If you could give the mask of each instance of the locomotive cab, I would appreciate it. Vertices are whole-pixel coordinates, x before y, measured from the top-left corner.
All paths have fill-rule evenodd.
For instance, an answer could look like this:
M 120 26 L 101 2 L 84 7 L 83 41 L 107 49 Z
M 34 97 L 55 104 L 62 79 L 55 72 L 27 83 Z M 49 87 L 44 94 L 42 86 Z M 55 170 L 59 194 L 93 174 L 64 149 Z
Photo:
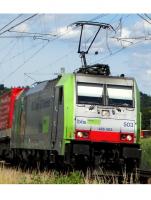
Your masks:
M 91 131 L 88 138 L 92 141 L 104 141 L 113 143 L 115 142 L 134 143 L 134 140 L 136 140 L 135 133 L 135 122 L 136 114 L 134 106 L 135 102 L 134 93 L 134 89 L 133 80 L 124 80 L 120 79 L 115 82 L 115 78 L 105 78 L 105 80 L 98 78 L 94 77 L 86 77 L 86 82 L 82 82 L 83 77 L 78 76 L 76 101 L 76 127 L 77 131 L 76 138 L 83 139 L 78 131 L 79 130 Z M 93 131 L 99 131 L 99 133 L 94 134 Z M 123 133 L 125 136 L 124 138 Z

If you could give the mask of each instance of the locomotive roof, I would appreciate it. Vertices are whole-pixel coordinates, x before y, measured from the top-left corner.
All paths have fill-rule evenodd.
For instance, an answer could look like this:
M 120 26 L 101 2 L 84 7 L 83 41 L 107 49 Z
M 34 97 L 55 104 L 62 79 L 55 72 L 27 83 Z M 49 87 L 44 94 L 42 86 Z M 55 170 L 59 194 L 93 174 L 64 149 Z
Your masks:
M 116 79 L 130 80 L 136 80 L 132 77 L 127 77 L 123 76 L 125 77 L 121 76 L 109 76 L 99 75 L 87 74 L 79 73 L 77 74 L 76 75 L 76 76 L 80 76 L 91 77 L 103 78 Z
M 96 75 L 91 74 L 75 73 L 71 73 L 71 75 L 74 75 L 78 77 L 84 77 L 82 78 L 86 77 L 91 78 L 97 77 L 95 78 L 110 79 L 114 79 L 118 80 L 116 79 L 121 80 L 119 79 L 124 80 L 129 80 L 133 81 L 135 79 L 131 77 L 112 76 Z M 56 81 L 60 79 L 61 77 L 61 75 L 56 78 L 50 80 L 46 80 L 41 82 L 34 83 L 36 84 L 35 87 L 31 87 L 26 93 L 25 96 L 27 96 L 34 93 L 41 91 L 46 87 L 48 83 Z M 62 76 L 64 76 L 63 74 Z

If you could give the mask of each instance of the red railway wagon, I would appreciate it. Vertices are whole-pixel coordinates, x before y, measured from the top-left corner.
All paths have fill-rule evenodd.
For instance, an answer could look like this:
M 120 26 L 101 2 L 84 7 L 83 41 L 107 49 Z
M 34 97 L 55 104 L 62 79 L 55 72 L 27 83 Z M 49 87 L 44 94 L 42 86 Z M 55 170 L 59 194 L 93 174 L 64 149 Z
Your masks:
M 151 130 L 142 130 L 141 133 L 141 138 L 146 138 L 151 137 Z
M 11 89 L 7 92 L 1 95 L 0 98 L 0 137 L 10 136 L 11 132 L 12 125 L 13 119 L 14 109 L 15 101 L 17 97 L 24 89 L 25 88 L 13 88 Z

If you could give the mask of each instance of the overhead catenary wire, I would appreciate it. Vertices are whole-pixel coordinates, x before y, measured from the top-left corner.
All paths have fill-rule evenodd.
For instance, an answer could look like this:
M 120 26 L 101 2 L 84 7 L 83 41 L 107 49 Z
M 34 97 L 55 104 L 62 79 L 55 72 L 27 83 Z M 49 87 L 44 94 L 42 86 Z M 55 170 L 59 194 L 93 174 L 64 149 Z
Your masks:
M 50 38 L 44 37 L 42 36 L 49 36 L 47 35 L 51 36 L 53 35 L 47 34 L 42 34 L 41 36 L 39 35 L 40 36 L 34 35 L 22 35 L 8 36 L 7 35 L 5 36 L 0 36 L 0 38 L 32 38 L 36 40 L 37 39 L 46 40 L 50 41 L 54 41 L 64 36 L 70 32 L 74 29 L 78 28 L 76 27 L 75 27 L 71 30 L 67 29 L 67 31 L 59 34 L 54 35 L 55 37 L 54 38 Z M 9 32 L 9 30 L 6 31 Z M 0 34 L 1 35 L 1 32 Z
M 15 35 L 17 36 L 0 36 L 0 39 L 7 39 L 5 38 L 9 39 L 16 38 L 14 39 L 28 38 L 35 40 L 45 40 L 49 41 L 51 39 L 47 38 L 43 38 L 42 36 L 34 36 L 36 35 L 33 36 L 29 35 L 25 36 L 19 35 Z
M 43 49 L 47 46 L 49 42 L 48 41 L 45 45 L 41 45 L 43 46 L 41 47 L 29 57 L 20 65 L 14 70 L 7 75 L 2 81 L 3 82 L 4 82 L 9 78 L 21 68 L 27 63 L 36 55 Z
M 34 57 L 32 56 L 35 56 L 40 50 L 44 48 L 43 46 L 42 48 L 41 48 L 37 51 L 30 57 L 28 58 L 30 59 L 27 59 L 24 63 L 20 65 L 5 78 L 7 78 L 11 76 L 19 69 L 27 63 L 28 61 Z M 6 30 L 1 33 L 0 34 L 1 35 L 5 33 L 5 32 L 9 32 L 9 31 L 19 25 L 32 18 L 38 14 L 35 14 L 31 16 L 20 22 Z M 54 39 L 57 39 L 61 37 L 67 33 L 64 33 L 59 35 L 58 34 L 57 38 Z M 6 79 L 2 80 L 5 81 L 5 80 Z M 69 32 L 68 30 L 67 32 Z
M 116 39 L 117 41 L 121 41 L 119 40 L 124 41 L 130 42 L 133 40 L 151 40 L 151 36 L 149 33 L 148 36 L 143 35 L 145 36 L 130 37 L 111 37 L 112 39 Z M 127 41 L 130 40 L 131 40 L 131 41 Z
M 28 62 L 36 55 L 46 46 L 48 45 L 49 41 L 53 41 L 60 38 L 61 37 L 65 35 L 72 30 L 68 30 L 68 31 L 57 36 L 58 37 L 51 40 L 49 40 L 48 39 L 47 44 L 44 45 L 31 56 L 27 59 L 13 71 L 6 76 L 2 81 L 3 82 L 7 80 L 9 78 L 21 68 Z
M 13 32 L 23 34 L 21 33 L 26 34 L 30 34 L 28 35 L 17 35 L 13 36 L 15 35 L 11 36 L 0 36 L 0 38 L 23 38 L 21 37 L 25 38 L 24 37 L 26 38 L 27 37 L 35 39 L 48 40 L 50 39 L 47 38 L 42 38 L 42 36 L 50 36 L 57 37 L 54 39 L 57 39 L 65 35 L 72 30 L 68 30 L 66 34 L 66 32 L 64 33 L 59 34 L 57 35 L 58 34 L 48 33 L 38 33 L 34 32 L 20 31 L 13 31 L 12 29 L 28 20 L 37 15 L 36 13 L 35 15 L 33 15 L 13 26 L 1 33 L 0 34 L 0 35 L 6 32 Z M 90 19 L 92 20 L 104 17 L 105 16 L 109 14 L 101 14 L 103 15 L 98 15 L 97 17 Z
M 43 68 L 49 67 L 54 64 L 55 64 L 63 59 L 71 54 L 71 52 L 75 51 L 74 50 L 72 51 L 70 50 L 69 52 L 62 56 L 56 59 L 52 62 L 48 64 L 46 64 L 48 65 Z M 31 72 L 31 74 L 35 74 L 36 73 L 41 69 L 44 67 L 42 67 L 37 70 L 33 72 Z
M 150 20 L 151 20 L 151 17 L 147 14 L 143 14 Z
M 54 38 L 46 39 L 47 37 L 44 36 L 50 36 L 46 34 L 48 33 L 44 34 L 46 33 L 44 33 L 40 35 L 38 36 L 40 37 L 35 37 L 35 39 L 41 39 L 50 41 L 54 41 L 62 37 L 67 34 L 74 29 L 70 30 L 66 29 L 68 30 L 66 32 L 54 35 L 55 37 Z M 26 36 L 31 36 L 29 35 L 33 36 L 28 38 L 33 38 L 34 33 L 35 35 L 37 35 L 40 33 L 35 33 L 34 32 L 30 34 L 30 32 L 29 32 L 25 34 L 29 34 Z M 132 44 L 134 42 L 128 41 L 127 41 L 129 39 L 126 39 L 126 41 L 123 40 L 125 39 L 122 40 L 125 41 L 123 42 L 128 42 Z M 117 54 L 115 53 L 119 52 L 119 49 L 117 52 L 109 53 L 112 55 Z M 126 48 L 128 47 L 122 47 L 120 51 Z M 12 30 L 8 30 L 8 32 L 14 32 Z M 21 34 L 22 34 L 22 32 L 18 32 Z
M 37 80 L 33 78 L 28 74 L 30 73 L 24 73 L 25 77 L 26 76 L 35 82 L 37 82 Z
M 112 54 L 112 50 L 110 48 L 108 41 L 108 30 L 106 30 L 106 45 L 108 50 L 110 54 Z
M 110 53 L 112 57 L 114 55 L 125 49 L 125 48 L 128 48 L 124 46 L 122 46 L 122 48 L 112 53 L 112 52 Z M 59 35 L 59 34 L 58 37 L 51 40 L 55 40 L 64 35 L 64 33 Z M 122 18 L 120 18 L 121 20 L 120 20 L 121 25 L 120 25 L 120 29 L 122 29 Z M 130 41 L 125 41 L 126 42 L 130 43 L 130 45 L 129 45 L 130 46 L 130 45 L 133 45 L 134 43 Z M 125 16 L 128 17 L 129 15 Z M 66 34 L 68 33 L 68 30 L 67 33 L 65 33 Z M 109 57 L 109 56 L 106 56 Z M 124 40 L 123 40 L 124 41 Z
M 24 36 L 20 35 L 14 35 L 12 36 L 0 36 L 0 39 L 5 38 L 31 38 L 36 39 L 37 37 L 38 36 L 25 35 Z
M 133 45 L 140 43 L 142 41 L 138 41 L 135 43 L 133 43 L 127 46 L 124 46 L 116 51 L 115 50 L 112 54 L 108 55 L 105 56 L 97 60 L 95 60 L 95 62 L 102 61 L 110 57 L 115 55 L 128 48 L 132 46 Z
M 0 33 L 0 35 L 1 35 L 7 32 L 20 25 L 29 20 L 38 15 L 39 14 L 35 14 L 29 17 L 14 25 Z
M 27 48 L 24 50 L 12 56 L 8 59 L 2 62 L 4 63 L 9 62 L 9 61 L 14 59 L 19 56 L 25 53 L 26 52 L 28 52 L 39 45 L 40 44 L 42 44 L 42 42 L 38 42 L 40 43 L 36 43 L 36 44 L 31 46 L 28 48 Z
M 151 22 L 146 19 L 146 18 L 139 14 L 137 14 L 139 17 L 148 23 L 151 24 Z
M 20 31 L 13 31 L 9 30 L 8 32 L 14 33 L 18 33 L 25 34 L 34 35 L 47 36 L 51 36 L 56 37 L 57 35 L 58 34 L 48 33 L 44 33 L 34 32 Z
M 23 33 L 29 34 L 31 35 L 31 34 L 35 36 L 26 36 L 21 35 L 13 36 L 17 38 L 18 36 L 18 38 L 21 37 L 32 37 L 30 38 L 34 37 L 32 38 L 37 39 L 49 40 L 49 38 L 42 38 L 42 36 L 52 36 L 56 38 L 50 39 L 50 41 L 52 41 L 58 39 L 63 36 L 65 35 L 74 29 L 76 29 L 76 27 L 71 30 L 66 29 L 68 30 L 67 31 L 63 33 L 58 34 L 48 33 L 40 33 L 32 32 L 34 33 L 30 32 L 23 31 L 23 32 L 16 31 L 12 31 L 12 29 L 21 24 L 22 23 L 23 23 L 28 20 L 37 15 L 39 14 L 34 14 L 36 15 L 33 15 L 30 17 L 19 23 L 13 27 L 9 28 L 11 29 L 6 30 L 6 32 L 10 32 Z M 11 36 L 7 36 L 5 37 L 10 37 L 11 39 Z M 37 36 L 38 35 L 40 36 Z
M 147 40 L 151 40 L 151 38 L 149 34 L 148 35 L 147 37 L 146 35 L 135 37 L 126 37 L 128 38 L 124 37 L 126 38 L 122 37 L 116 37 L 116 34 L 114 37 L 110 37 L 113 39 L 117 39 L 117 41 L 121 43 L 121 47 L 122 47 L 121 49 L 116 51 L 112 53 L 111 54 L 111 50 L 110 52 L 108 48 L 108 43 L 106 43 L 107 47 L 108 50 L 110 55 L 105 56 L 104 58 L 107 58 L 111 55 L 112 56 L 123 50 L 128 47 L 137 43 L 143 42 L 143 41 Z M 122 25 L 123 25 L 122 21 L 124 21 L 123 18 L 120 18 L 120 22 L 117 28 L 120 30 L 121 33 L 123 28 Z M 130 44 L 129 46 L 125 45 L 127 46 L 123 46 L 123 42 L 130 43 Z M 129 16 L 128 14 L 125 18 L 129 17 Z M 120 28 L 120 29 L 118 28 L 119 26 Z M 117 32 L 117 29 L 116 30 Z M 140 41 L 137 41 L 138 40 Z
M 24 14 L 20 14 L 12 20 L 1 28 L 0 27 L 0 32 L 4 29 L 15 21 L 23 15 Z
M 7 58 L 7 57 L 10 53 L 15 47 L 17 45 L 17 41 L 15 41 L 13 45 L 10 47 L 8 51 L 0 61 L 0 64 L 4 63 L 4 62 Z M 2 66 L 1 64 L 0 69 Z
M 101 14 L 97 15 L 97 16 L 90 19 L 89 21 L 94 21 L 109 15 L 110 14 Z

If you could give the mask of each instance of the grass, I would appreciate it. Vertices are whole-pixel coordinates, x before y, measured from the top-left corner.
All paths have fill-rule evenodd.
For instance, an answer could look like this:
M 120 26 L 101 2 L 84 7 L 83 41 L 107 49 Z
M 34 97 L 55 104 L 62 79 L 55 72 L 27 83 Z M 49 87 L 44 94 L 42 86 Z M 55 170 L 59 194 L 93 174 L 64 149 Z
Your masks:
M 142 139 L 141 140 L 142 155 L 142 159 L 141 166 L 143 169 L 148 169 L 148 170 L 150 169 L 151 171 L 151 138 L 144 138 Z
M 0 166 L 0 184 L 110 184 L 118 184 L 119 180 L 116 176 L 112 175 L 109 176 L 103 172 L 104 174 L 103 176 L 99 176 L 96 172 L 92 179 L 92 176 L 91 176 L 89 171 L 87 171 L 86 175 L 79 171 L 69 172 L 65 174 L 60 174 L 59 172 L 52 170 L 54 171 L 35 172 L 37 171 L 30 172 L 28 171 L 24 172 L 20 169 L 16 169 L 10 168 L 4 166 Z M 132 174 L 128 179 L 127 174 L 123 174 L 122 181 L 121 183 L 127 184 L 128 183 L 138 183 L 140 182 L 136 181 L 136 175 L 134 178 Z
M 28 171 L 24 172 L 20 169 L 16 169 L 3 167 L 0 167 L 0 184 L 80 184 L 84 183 L 84 180 L 82 174 L 79 173 L 81 172 L 73 172 L 69 174 L 60 174 L 56 171 L 52 171 L 48 172 L 49 171 L 39 172 L 35 172 L 37 171 L 30 172 Z
M 89 171 L 87 171 L 86 175 L 79 171 L 76 171 L 64 174 L 60 174 L 60 173 L 54 170 L 41 172 L 33 171 L 32 172 L 28 171 L 22 171 L 21 169 L 17 169 L 6 167 L 4 166 L 6 165 L 1 164 L 0 167 L 0 184 L 118 184 L 120 179 L 113 175 L 108 176 L 105 171 L 104 174 L 103 176 L 99 176 L 96 172 L 92 179 L 92 177 Z M 145 169 L 151 169 L 151 138 L 144 138 L 141 140 L 142 156 L 142 165 L 141 167 Z M 134 177 L 133 173 L 129 178 L 126 173 L 125 175 L 123 172 L 123 175 L 121 183 L 127 184 L 128 183 L 139 183 L 139 178 L 137 177 L 137 173 Z

